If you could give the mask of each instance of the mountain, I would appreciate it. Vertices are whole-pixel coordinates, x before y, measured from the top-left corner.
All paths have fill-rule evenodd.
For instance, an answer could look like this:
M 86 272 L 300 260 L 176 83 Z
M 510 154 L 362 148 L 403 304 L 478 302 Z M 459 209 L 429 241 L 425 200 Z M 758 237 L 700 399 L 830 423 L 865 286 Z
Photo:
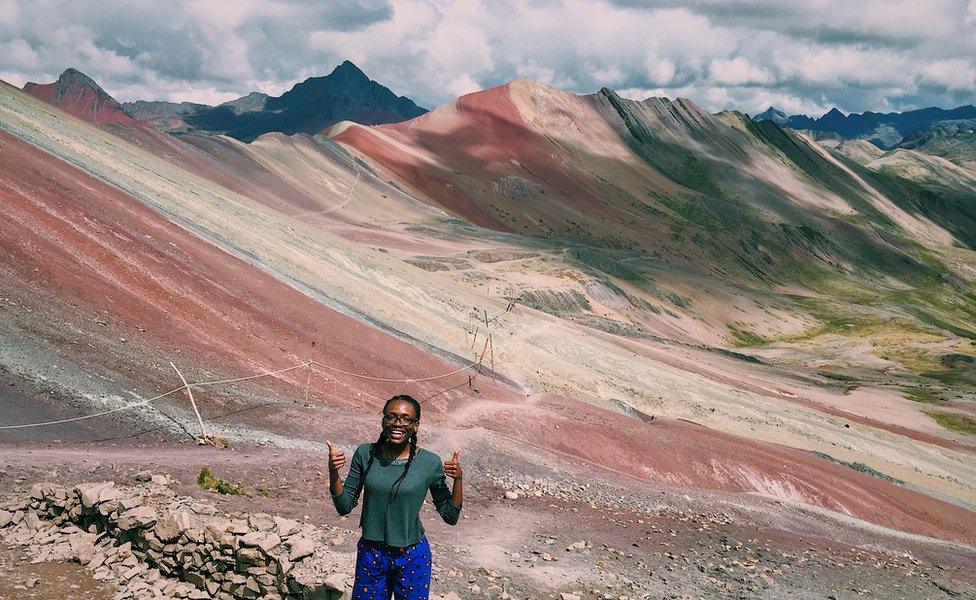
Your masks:
M 783 119 L 784 113 L 771 107 L 766 111 L 755 116 L 754 120 L 772 120 L 779 124 L 793 129 L 832 132 L 849 139 L 867 139 L 884 149 L 889 149 L 899 145 L 902 141 L 925 132 L 941 122 L 976 118 L 976 106 L 967 105 L 949 110 L 933 107 L 898 113 L 885 113 L 869 112 L 845 115 L 835 107 L 817 120 L 805 115 L 792 115 Z
M 406 97 L 398 97 L 387 88 L 371 80 L 351 62 L 345 61 L 327 76 L 310 78 L 296 85 L 280 97 L 269 97 L 262 94 L 254 94 L 209 110 L 186 116 L 184 120 L 193 128 L 209 132 L 222 133 L 241 140 L 250 141 L 267 132 L 298 133 L 318 133 L 336 122 L 350 120 L 369 125 L 402 121 L 424 114 L 425 110 Z
M 246 144 L 223 136 L 179 135 L 123 124 L 94 127 L 0 85 L 0 374 L 5 424 L 56 420 L 118 407 L 121 412 L 50 429 L 0 430 L 0 438 L 28 445 L 56 439 L 73 441 L 45 453 L 5 450 L 43 477 L 66 460 L 87 470 L 91 440 L 113 440 L 103 448 L 127 466 L 166 460 L 189 482 L 216 451 L 180 448 L 197 423 L 171 361 L 191 382 L 206 426 L 233 439 L 231 453 L 256 460 L 225 476 L 264 478 L 268 466 L 321 459 L 323 438 L 347 448 L 373 435 L 382 399 L 404 391 L 424 400 L 424 443 L 437 450 L 463 446 L 467 464 L 502 466 L 485 479 L 484 507 L 505 519 L 513 505 L 499 493 L 507 470 L 547 486 L 543 501 L 520 497 L 546 523 L 578 512 L 577 529 L 612 517 L 590 506 L 613 488 L 613 519 L 621 519 L 618 498 L 633 499 L 645 524 L 632 540 L 612 542 L 658 573 L 669 565 L 645 539 L 672 529 L 677 497 L 699 508 L 685 535 L 667 538 L 702 551 L 719 539 L 760 539 L 783 554 L 795 552 L 797 531 L 833 561 L 821 547 L 883 548 L 888 557 L 908 552 L 925 566 L 925 554 L 964 551 L 859 525 L 854 520 L 966 544 L 976 543 L 976 466 L 972 436 L 941 424 L 969 423 L 973 390 L 976 255 L 951 223 L 958 198 L 926 187 L 947 165 L 908 154 L 872 169 L 801 134 L 730 111 L 712 115 L 688 99 L 628 100 L 607 89 L 581 97 L 525 79 L 465 97 L 408 121 L 370 127 L 341 121 L 325 135 L 266 133 Z M 276 499 L 301 511 L 308 498 L 276 486 Z M 949 586 L 969 589 L 962 568 L 937 575 Z M 572 530 L 558 539 L 599 539 L 588 530 Z M 841 586 L 857 576 L 846 558 L 842 569 Z M 707 585 L 706 574 L 692 567 L 693 585 Z M 149 407 L 132 402 L 168 393 Z M 969 181 L 960 172 L 953 194 Z
M 785 113 L 771 106 L 764 111 L 752 117 L 755 121 L 762 121 L 766 120 L 771 121 L 779 125 L 786 125 L 790 118 Z
M 976 171 L 976 119 L 959 119 L 937 122 L 930 129 L 918 133 L 900 144 L 901 148 L 914 149 L 936 156 L 945 158 L 959 165 Z
M 244 113 L 264 110 L 267 103 L 270 97 L 266 94 L 258 92 L 252 92 L 247 95 L 235 100 L 223 103 L 218 107 L 225 107 L 230 108 L 237 116 Z
M 123 109 L 121 105 L 90 78 L 77 70 L 69 67 L 60 76 L 57 81 L 49 84 L 26 83 L 23 90 L 27 93 L 59 108 L 81 119 L 95 124 L 116 123 L 127 123 L 133 120 Z
M 199 113 L 214 108 L 207 105 L 189 102 L 176 103 L 161 101 L 149 101 L 139 100 L 134 102 L 126 102 L 122 103 L 123 110 L 135 119 L 140 120 L 149 120 L 182 116 Z
M 951 242 L 942 222 L 916 217 L 914 208 L 894 202 L 879 202 L 875 195 L 805 141 L 769 122 L 755 122 L 736 112 L 711 115 L 687 99 L 653 98 L 640 102 L 625 99 L 608 89 L 581 98 L 522 79 L 508 85 L 469 95 L 409 122 L 372 127 L 344 124 L 332 128 L 333 139 L 360 152 L 414 190 L 459 217 L 492 229 L 573 240 L 611 252 L 640 251 L 668 257 L 668 262 L 702 274 L 776 284 L 799 284 L 817 272 L 829 273 L 842 261 L 865 274 L 876 271 L 911 280 L 926 269 L 910 244 L 880 236 L 872 226 L 856 227 L 830 214 L 858 212 L 877 224 L 909 227 L 913 236 Z

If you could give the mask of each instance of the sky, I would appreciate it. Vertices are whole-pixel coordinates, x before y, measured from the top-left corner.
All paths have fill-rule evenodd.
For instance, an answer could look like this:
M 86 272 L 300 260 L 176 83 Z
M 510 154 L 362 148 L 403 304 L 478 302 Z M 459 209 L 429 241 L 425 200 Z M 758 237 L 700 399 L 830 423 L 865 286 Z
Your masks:
M 84 72 L 120 101 L 145 100 L 193 101 L 214 105 L 258 90 L 276 96 L 308 77 L 324 75 L 348 58 L 375 80 L 429 108 L 468 93 L 524 77 L 577 93 L 590 93 L 607 86 L 634 100 L 653 96 L 688 97 L 709 110 L 735 109 L 754 114 L 771 105 L 790 113 L 818 116 L 833 107 L 849 112 L 906 110 L 928 106 L 953 107 L 976 102 L 976 0 L 538 0 L 233 0 L 109 2 L 86 0 L 0 0 L 0 79 L 21 87 L 27 81 L 50 83 L 68 66 Z

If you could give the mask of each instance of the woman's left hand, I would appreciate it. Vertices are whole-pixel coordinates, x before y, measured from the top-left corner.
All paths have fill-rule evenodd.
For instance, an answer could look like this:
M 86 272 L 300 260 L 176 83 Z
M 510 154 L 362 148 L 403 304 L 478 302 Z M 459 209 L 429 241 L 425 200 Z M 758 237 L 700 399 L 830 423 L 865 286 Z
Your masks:
M 450 460 L 444 461 L 443 465 L 445 474 L 450 477 L 456 480 L 462 479 L 462 470 L 459 459 L 459 450 L 455 452 Z

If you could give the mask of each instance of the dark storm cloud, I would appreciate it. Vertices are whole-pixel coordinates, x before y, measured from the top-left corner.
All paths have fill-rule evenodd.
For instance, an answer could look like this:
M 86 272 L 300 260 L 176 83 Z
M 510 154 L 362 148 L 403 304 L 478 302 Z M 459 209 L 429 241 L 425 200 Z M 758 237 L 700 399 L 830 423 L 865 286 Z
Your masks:
M 326 74 L 345 58 L 355 61 L 373 78 L 430 107 L 460 94 L 526 76 L 574 92 L 590 92 L 607 85 L 633 97 L 660 95 L 689 97 L 710 109 L 737 108 L 753 113 L 772 103 L 789 112 L 820 113 L 835 105 L 846 111 L 891 110 L 971 102 L 976 83 L 975 3 L 968 0 L 865 0 L 855 3 L 839 0 L 776 1 L 772 0 L 611 0 L 348 0 L 342 1 L 280 0 L 108 3 L 85 0 L 0 1 L 0 77 L 19 85 L 28 80 L 50 81 L 69 65 L 86 72 L 123 101 L 140 98 L 221 102 L 255 90 L 278 94 L 306 77 Z

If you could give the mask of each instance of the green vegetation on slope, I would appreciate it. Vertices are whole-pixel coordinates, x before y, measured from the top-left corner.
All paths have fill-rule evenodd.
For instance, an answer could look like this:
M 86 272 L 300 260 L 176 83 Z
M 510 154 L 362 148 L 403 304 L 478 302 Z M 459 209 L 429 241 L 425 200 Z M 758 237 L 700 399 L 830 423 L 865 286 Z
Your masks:
M 944 182 L 931 182 L 921 183 L 907 179 L 889 171 L 874 171 L 851 161 L 846 161 L 847 165 L 902 209 L 912 214 L 923 216 L 945 229 L 970 249 L 976 250 L 976 191 L 959 186 L 950 186 L 947 177 Z
M 926 388 L 910 388 L 905 390 L 906 397 L 913 401 L 925 404 L 938 404 L 945 401 L 941 397 L 930 390 Z
M 904 482 L 880 472 L 861 462 L 848 462 L 837 459 L 825 453 L 813 450 L 812 454 L 821 458 L 871 476 L 895 484 L 904 484 Z
M 223 479 L 218 477 L 207 467 L 203 467 L 198 474 L 197 483 L 200 488 L 206 490 L 215 491 L 221 494 L 242 495 L 247 495 L 245 488 L 239 485 L 233 484 Z
M 953 431 L 971 435 L 976 435 L 976 420 L 964 415 L 957 413 L 929 411 L 925 413 L 946 429 Z

